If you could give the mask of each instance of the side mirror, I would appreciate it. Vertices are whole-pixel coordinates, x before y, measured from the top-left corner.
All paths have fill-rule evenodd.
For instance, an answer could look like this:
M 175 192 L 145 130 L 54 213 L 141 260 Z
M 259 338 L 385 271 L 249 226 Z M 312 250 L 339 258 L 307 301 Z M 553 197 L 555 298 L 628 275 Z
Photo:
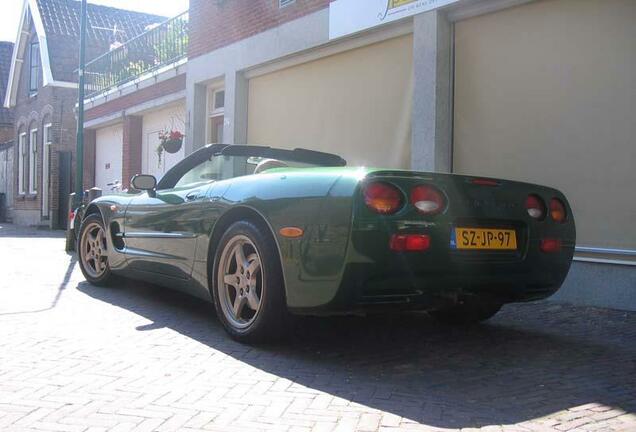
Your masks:
M 138 190 L 147 191 L 150 196 L 154 196 L 155 189 L 157 184 L 156 178 L 152 175 L 142 174 L 138 174 L 133 177 L 131 181 L 132 187 Z

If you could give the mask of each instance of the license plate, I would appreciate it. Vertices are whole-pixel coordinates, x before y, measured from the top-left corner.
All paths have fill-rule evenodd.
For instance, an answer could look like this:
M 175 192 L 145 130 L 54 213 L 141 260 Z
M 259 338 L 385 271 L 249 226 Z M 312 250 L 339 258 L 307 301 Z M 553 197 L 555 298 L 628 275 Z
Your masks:
M 451 248 L 465 250 L 517 250 L 516 232 L 512 229 L 471 228 L 455 228 L 451 240 Z

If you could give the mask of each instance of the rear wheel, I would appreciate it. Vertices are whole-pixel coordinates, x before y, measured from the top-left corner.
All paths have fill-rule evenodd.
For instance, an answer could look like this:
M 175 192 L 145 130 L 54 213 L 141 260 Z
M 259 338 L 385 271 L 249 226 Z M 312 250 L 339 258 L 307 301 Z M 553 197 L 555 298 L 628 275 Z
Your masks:
M 430 315 L 440 322 L 457 325 L 466 325 L 481 322 L 489 319 L 495 315 L 501 308 L 503 304 L 495 303 L 472 301 L 468 302 L 459 303 L 451 307 L 431 312 Z
M 230 226 L 220 240 L 214 260 L 213 275 L 213 292 L 216 311 L 219 318 L 228 333 L 235 339 L 241 342 L 265 342 L 279 339 L 285 335 L 285 325 L 287 313 L 281 265 L 275 244 L 268 232 L 250 221 L 239 221 Z
M 106 233 L 103 222 L 100 215 L 92 214 L 85 218 L 79 231 L 79 236 L 77 250 L 81 270 L 87 281 L 94 285 L 102 286 L 112 282 L 114 276 L 111 272 L 108 260 L 109 249 L 107 244 Z

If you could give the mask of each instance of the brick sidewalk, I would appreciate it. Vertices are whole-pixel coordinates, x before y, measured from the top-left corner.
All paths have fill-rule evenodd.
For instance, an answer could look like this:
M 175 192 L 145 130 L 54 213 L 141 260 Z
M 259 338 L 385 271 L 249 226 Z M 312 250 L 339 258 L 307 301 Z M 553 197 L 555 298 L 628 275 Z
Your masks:
M 216 320 L 211 305 L 153 286 L 130 282 L 116 288 L 96 288 L 84 282 L 73 257 L 63 252 L 64 238 L 4 225 L 0 229 L 0 431 L 271 431 L 424 431 L 446 429 L 593 431 L 636 431 L 636 313 L 538 303 L 508 306 L 488 324 L 469 329 L 439 326 L 423 316 L 311 319 L 301 319 L 294 340 L 287 345 L 255 348 L 231 342 Z

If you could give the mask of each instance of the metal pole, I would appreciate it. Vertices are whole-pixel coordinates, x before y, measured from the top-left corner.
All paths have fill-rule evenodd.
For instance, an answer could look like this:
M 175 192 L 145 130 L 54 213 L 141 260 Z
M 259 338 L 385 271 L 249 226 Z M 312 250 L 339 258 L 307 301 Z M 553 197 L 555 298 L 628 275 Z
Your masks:
M 76 161 L 75 203 L 75 208 L 79 207 L 82 203 L 83 191 L 83 174 L 84 152 L 84 111 L 85 79 L 85 52 L 86 36 L 87 6 L 87 0 L 82 0 L 81 6 L 80 25 L 80 40 L 79 63 L 78 103 L 77 134 Z

